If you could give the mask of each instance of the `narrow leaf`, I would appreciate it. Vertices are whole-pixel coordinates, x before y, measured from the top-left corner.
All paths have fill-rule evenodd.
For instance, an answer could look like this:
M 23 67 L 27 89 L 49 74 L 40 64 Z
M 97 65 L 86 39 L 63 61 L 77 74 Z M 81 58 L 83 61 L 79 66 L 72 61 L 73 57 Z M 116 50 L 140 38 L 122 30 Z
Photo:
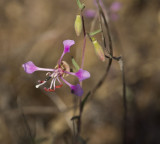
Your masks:
M 97 30 L 88 34 L 91 36 L 93 36 L 103 31 L 100 29 Z
M 77 72 L 80 68 L 79 66 L 73 57 L 72 58 L 72 63 L 74 66 Z
M 83 3 L 81 4 L 80 0 L 76 0 L 77 2 L 78 7 L 82 10 L 84 9 L 85 5 Z

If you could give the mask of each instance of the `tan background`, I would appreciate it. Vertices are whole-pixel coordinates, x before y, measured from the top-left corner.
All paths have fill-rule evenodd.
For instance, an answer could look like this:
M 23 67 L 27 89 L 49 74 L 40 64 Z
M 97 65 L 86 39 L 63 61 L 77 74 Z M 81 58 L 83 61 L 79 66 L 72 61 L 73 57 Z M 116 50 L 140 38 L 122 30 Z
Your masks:
M 0 144 L 27 144 L 31 143 L 31 138 L 30 133 L 37 140 L 43 140 L 41 144 L 52 144 L 50 143 L 60 144 L 71 143 L 71 134 L 65 116 L 70 119 L 73 114 L 73 100 L 75 96 L 70 94 L 70 90 L 66 85 L 55 91 L 60 101 L 56 101 L 56 99 L 50 97 L 40 89 L 35 88 L 37 81 L 45 78 L 45 72 L 36 72 L 31 75 L 26 74 L 20 65 L 30 60 L 34 62 L 37 66 L 43 67 L 54 68 L 63 50 L 63 40 L 68 39 L 74 39 L 76 43 L 71 49 L 71 53 L 65 55 L 64 59 L 72 66 L 71 61 L 71 56 L 74 56 L 80 65 L 81 59 L 81 51 L 83 43 L 83 36 L 76 37 L 74 30 L 74 20 L 78 12 L 75 0 L 0 0 L 0 94 Z M 120 0 L 123 6 L 119 13 L 120 17 L 118 21 L 112 22 L 110 24 L 112 34 L 114 49 L 114 55 L 118 56 L 123 54 L 125 59 L 127 90 L 128 114 L 128 143 L 144 144 L 156 144 L 160 143 L 160 96 L 159 98 L 160 90 L 160 57 L 159 41 L 160 29 L 160 2 L 156 0 L 149 1 L 145 0 Z M 122 142 L 123 103 L 122 102 L 122 88 L 121 73 L 117 62 L 113 62 L 110 72 L 104 83 L 89 100 L 84 110 L 82 122 L 82 137 L 88 140 L 88 144 L 117 144 Z M 94 87 L 105 72 L 107 62 L 101 62 L 95 54 L 92 44 L 87 40 L 84 69 L 88 70 L 91 74 L 91 78 L 84 81 L 83 85 L 85 94 Z M 91 0 L 85 1 L 86 8 L 95 8 Z M 64 107 L 61 102 L 71 109 L 64 112 L 59 111 Z M 75 85 L 77 80 L 72 77 L 66 79 Z M 112 1 L 110 0 L 105 0 L 105 6 L 109 7 Z M 85 20 L 88 31 L 90 26 L 91 20 Z M 117 37 L 119 37 L 121 44 L 117 41 Z M 29 125 L 27 127 L 26 120 Z

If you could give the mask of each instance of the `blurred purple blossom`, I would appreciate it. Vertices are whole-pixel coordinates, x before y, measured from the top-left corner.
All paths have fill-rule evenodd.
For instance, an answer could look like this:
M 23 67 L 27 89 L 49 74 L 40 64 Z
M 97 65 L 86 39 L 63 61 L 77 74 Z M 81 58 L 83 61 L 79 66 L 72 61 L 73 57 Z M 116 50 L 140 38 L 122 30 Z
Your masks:
M 108 13 L 112 21 L 113 20 L 114 21 L 118 19 L 119 15 L 118 16 L 118 11 L 122 8 L 122 4 L 121 3 L 116 1 L 117 2 L 113 2 L 110 6 L 108 10 Z M 96 10 L 92 9 L 88 9 L 84 11 L 84 16 L 88 18 L 94 18 L 96 15 Z M 99 0 L 100 5 L 102 8 L 105 14 L 107 14 L 107 11 L 104 5 L 102 0 Z M 96 0 L 93 1 L 93 2 L 96 7 L 98 7 Z
M 96 11 L 92 9 L 88 9 L 84 11 L 84 16 L 90 18 L 94 18 L 96 14 Z
M 121 9 L 122 5 L 120 2 L 113 2 L 110 7 L 110 11 L 115 12 L 119 11 Z

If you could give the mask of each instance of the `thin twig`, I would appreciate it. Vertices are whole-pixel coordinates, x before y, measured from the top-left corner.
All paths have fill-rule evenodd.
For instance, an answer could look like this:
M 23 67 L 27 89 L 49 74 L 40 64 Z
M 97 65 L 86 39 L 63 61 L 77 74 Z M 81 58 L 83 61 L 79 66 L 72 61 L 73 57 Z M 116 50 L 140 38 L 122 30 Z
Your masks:
M 102 77 L 93 89 L 86 94 L 86 96 L 90 94 L 90 98 L 92 96 L 103 83 L 107 77 L 112 63 L 112 59 L 109 59 L 108 63 L 105 74 L 102 76 Z
M 102 26 L 102 22 L 100 10 L 99 11 L 99 24 L 101 31 L 102 29 L 101 35 L 104 46 L 105 50 L 107 50 L 108 52 L 106 45 L 106 39 L 104 35 L 103 27 Z
M 82 26 L 84 37 L 86 36 L 86 32 L 85 28 L 84 17 L 82 14 L 82 12 L 81 12 L 82 24 Z
M 24 114 L 23 109 L 20 103 L 17 103 L 20 111 L 21 113 L 21 115 L 23 119 L 25 126 L 29 135 L 31 139 L 31 144 L 34 144 L 34 138 L 31 131 L 30 127 L 26 118 Z
M 113 58 L 113 53 L 112 40 L 110 32 L 109 26 L 106 19 L 102 9 L 100 5 L 99 4 L 99 9 L 102 17 L 104 21 L 105 26 L 107 31 L 108 41 L 109 39 L 109 46 L 110 54 Z
M 86 32 L 84 18 L 81 10 L 82 23 L 82 27 L 84 36 L 84 42 L 82 52 L 82 58 L 81 69 L 83 69 L 84 63 L 84 57 L 86 45 L 86 36 L 87 38 Z M 79 136 L 81 131 L 81 126 L 82 112 L 81 101 L 82 103 L 82 97 L 79 97 L 79 117 L 77 129 L 77 136 Z M 80 82 L 81 88 L 82 86 L 82 82 Z
M 122 72 L 122 77 L 123 91 L 123 102 L 124 110 L 123 125 L 123 140 L 124 144 L 127 144 L 127 112 L 128 108 L 127 110 L 127 105 L 126 90 L 126 86 L 125 75 L 125 71 L 123 59 L 120 60 L 121 63 L 120 64 Z
M 98 3 L 99 12 L 103 19 L 105 25 L 106 31 L 107 29 L 107 34 L 109 41 L 109 51 L 110 49 L 109 54 L 111 55 L 111 59 L 110 57 L 109 59 L 106 71 L 104 75 L 103 76 L 92 90 L 87 93 L 88 96 L 89 92 L 92 96 L 96 91 L 102 84 L 105 80 L 107 76 L 111 66 L 112 62 L 113 53 L 112 42 L 111 36 L 108 24 L 102 9 L 99 3 L 100 2 L 96 2 Z M 105 48 L 106 48 L 106 46 L 105 37 L 102 38 L 104 38 L 103 40 Z M 101 26 L 102 28 L 102 22 L 100 19 Z M 104 36 L 104 31 L 102 30 L 103 35 L 101 36 Z
M 84 40 L 82 52 L 82 60 L 81 67 L 83 70 L 84 62 L 84 58 L 85 52 L 86 42 L 86 38 L 87 36 L 85 34 L 84 39 Z
M 98 16 L 98 12 L 96 12 L 96 14 L 92 22 L 91 23 L 90 33 L 94 30 L 96 22 Z

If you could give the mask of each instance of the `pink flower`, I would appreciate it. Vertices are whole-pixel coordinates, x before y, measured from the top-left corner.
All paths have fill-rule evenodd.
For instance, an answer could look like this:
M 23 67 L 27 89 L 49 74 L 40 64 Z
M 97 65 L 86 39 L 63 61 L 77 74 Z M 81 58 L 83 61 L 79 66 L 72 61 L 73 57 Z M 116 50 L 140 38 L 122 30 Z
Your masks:
M 31 74 L 36 71 L 47 71 L 47 76 L 45 80 L 41 81 L 38 82 L 40 83 L 36 85 L 36 88 L 38 88 L 43 85 L 48 81 L 51 79 L 51 83 L 49 88 L 44 87 L 44 90 L 47 91 L 55 91 L 56 88 L 59 88 L 63 86 L 61 80 L 65 83 L 71 88 L 71 92 L 78 96 L 82 96 L 83 94 L 83 90 L 79 84 L 75 85 L 73 85 L 68 82 L 63 78 L 68 74 L 76 76 L 79 80 L 80 81 L 87 79 L 90 77 L 90 73 L 89 72 L 85 70 L 79 69 L 79 71 L 75 73 L 71 72 L 70 71 L 69 65 L 64 61 L 62 61 L 62 59 L 65 54 L 66 53 L 70 52 L 70 47 L 76 43 L 72 40 L 65 40 L 64 42 L 63 40 L 64 50 L 59 60 L 57 65 L 54 69 L 42 68 L 38 67 L 31 61 L 24 63 L 22 66 L 24 69 L 26 73 Z M 56 85 L 56 81 L 58 81 L 60 85 Z

